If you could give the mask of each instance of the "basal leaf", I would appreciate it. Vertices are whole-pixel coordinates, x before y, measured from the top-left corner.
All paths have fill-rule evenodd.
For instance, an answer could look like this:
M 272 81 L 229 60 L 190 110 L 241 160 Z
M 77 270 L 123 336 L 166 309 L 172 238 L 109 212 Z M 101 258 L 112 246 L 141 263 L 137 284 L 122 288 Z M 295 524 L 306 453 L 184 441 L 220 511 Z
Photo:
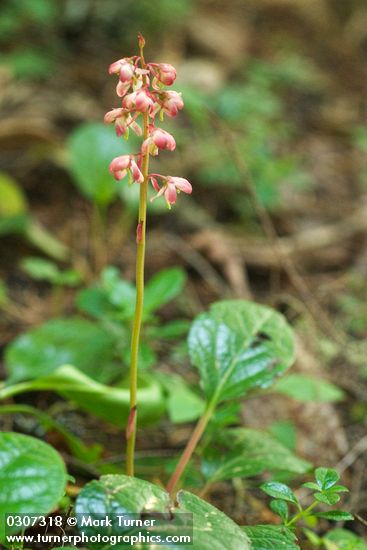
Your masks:
M 298 546 L 296 537 L 292 531 L 283 526 L 261 525 L 254 526 L 247 526 L 242 528 L 249 538 L 251 543 L 251 550 L 300 550 L 300 547 Z
M 224 435 L 220 440 L 226 443 L 228 450 L 225 454 L 221 454 L 221 459 L 211 466 L 209 461 L 205 466 L 211 482 L 238 477 L 248 477 L 260 474 L 266 471 L 284 471 L 296 474 L 303 474 L 311 468 L 311 464 L 299 458 L 270 435 L 265 432 L 250 429 L 238 428 L 226 430 Z
M 108 475 L 103 477 L 98 481 L 93 481 L 84 487 L 77 498 L 75 510 L 77 514 L 85 514 L 89 515 L 100 514 L 104 515 L 153 512 L 166 514 L 168 521 L 171 513 L 193 514 L 193 544 L 189 546 L 194 550 L 250 550 L 250 544 L 247 535 L 229 518 L 217 509 L 193 494 L 182 491 L 177 496 L 177 508 L 173 507 L 168 494 L 161 488 L 146 481 L 121 475 Z M 182 545 L 171 544 L 167 545 L 163 544 L 159 546 L 164 550 L 182 550 Z M 183 530 L 173 527 L 167 529 L 171 535 L 181 535 Z M 100 527 L 88 527 L 88 535 L 95 534 L 102 531 Z M 152 549 L 152 545 L 142 543 L 141 548 Z M 154 528 L 149 528 L 149 533 L 154 534 Z M 112 547 L 104 546 L 106 550 Z
M 93 379 L 105 382 L 109 380 L 111 376 L 115 371 L 112 364 L 115 352 L 114 339 L 108 332 L 94 323 L 80 318 L 70 318 L 68 319 L 54 319 L 18 337 L 7 346 L 5 354 L 5 364 L 9 378 L 8 382 L 12 384 L 18 382 L 46 376 L 54 370 L 64 364 L 72 364 Z
M 191 328 L 188 341 L 191 359 L 194 365 L 199 369 L 202 385 L 208 400 L 214 397 L 218 402 L 241 396 L 256 388 L 266 388 L 293 363 L 294 357 L 293 333 L 283 316 L 268 307 L 241 300 L 219 302 L 213 305 L 208 313 L 201 314 L 194 322 Z
M 70 138 L 68 144 L 68 148 L 70 160 L 70 169 L 76 184 L 83 195 L 100 205 L 105 206 L 111 203 L 114 198 L 116 198 L 119 190 L 118 184 L 108 170 L 109 164 L 114 157 L 133 152 L 133 145 L 117 137 L 114 132 L 114 128 L 106 126 L 101 123 L 87 123 L 76 128 Z
M 56 506 L 63 495 L 67 479 L 65 466 L 59 454 L 49 445 L 37 439 L 22 434 L 1 432 L 0 440 L 0 540 L 4 538 L 4 517 L 6 513 L 11 514 L 23 513 L 37 515 L 48 514 Z M 16 532 L 15 528 L 10 532 Z
M 153 312 L 170 301 L 182 292 L 186 278 L 185 272 L 181 268 L 175 267 L 162 270 L 152 277 L 148 282 L 145 289 L 144 304 L 144 310 L 146 314 Z
M 324 380 L 314 378 L 300 374 L 295 373 L 288 375 L 276 382 L 274 390 L 278 392 L 303 402 L 333 402 L 343 400 L 344 394 L 342 390 L 333 384 Z
M 0 400 L 26 391 L 48 390 L 57 392 L 62 396 L 73 401 L 81 408 L 100 418 L 119 426 L 125 426 L 129 412 L 129 391 L 127 387 L 106 386 L 92 379 L 76 368 L 70 365 L 65 365 L 56 369 L 47 376 L 34 379 L 30 381 L 7 386 L 0 390 Z M 138 396 L 139 408 L 139 420 L 144 423 L 151 423 L 158 419 L 164 411 L 164 400 L 160 385 L 152 379 L 147 378 L 139 382 Z

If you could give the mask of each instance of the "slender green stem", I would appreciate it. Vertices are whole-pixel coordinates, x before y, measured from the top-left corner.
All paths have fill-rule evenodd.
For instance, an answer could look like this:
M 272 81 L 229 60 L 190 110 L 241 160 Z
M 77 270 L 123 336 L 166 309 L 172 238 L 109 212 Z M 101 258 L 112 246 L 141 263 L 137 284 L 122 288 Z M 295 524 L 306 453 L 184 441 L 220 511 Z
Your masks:
M 126 458 L 126 467 L 127 475 L 134 476 L 134 464 L 135 446 L 137 426 L 137 395 L 138 373 L 138 358 L 141 327 L 142 323 L 144 299 L 144 281 L 145 259 L 146 229 L 147 193 L 149 165 L 149 154 L 148 152 L 143 156 L 142 167 L 142 173 L 144 177 L 144 181 L 140 184 L 139 209 L 137 231 L 136 281 L 136 296 L 135 313 L 133 322 L 131 344 L 130 379 L 130 412 L 127 425 L 126 434 L 127 445 Z M 149 114 L 145 112 L 143 116 L 144 122 L 144 127 L 143 134 L 144 140 L 148 138 L 149 132 Z M 140 49 L 142 69 L 145 65 L 143 54 L 143 48 Z M 143 82 L 145 84 L 146 78 L 144 75 Z
M 290 521 L 286 523 L 287 528 L 288 527 L 292 525 L 298 521 L 298 520 L 308 516 L 311 512 L 319 503 L 316 501 L 309 506 L 309 507 L 304 510 L 302 510 L 293 517 Z
M 170 495 L 174 497 L 175 490 L 178 482 L 182 475 L 196 448 L 216 407 L 216 395 L 208 404 L 202 416 L 198 422 L 183 452 L 174 472 L 169 481 L 166 488 Z

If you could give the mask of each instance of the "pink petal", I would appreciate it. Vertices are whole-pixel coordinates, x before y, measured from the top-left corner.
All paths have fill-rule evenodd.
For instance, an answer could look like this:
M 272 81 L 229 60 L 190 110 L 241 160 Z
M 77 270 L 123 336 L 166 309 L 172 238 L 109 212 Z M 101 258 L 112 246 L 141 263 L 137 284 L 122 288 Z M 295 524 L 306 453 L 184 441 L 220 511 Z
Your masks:
M 176 189 L 174 184 L 168 183 L 164 194 L 167 202 L 170 204 L 175 204 L 177 196 Z

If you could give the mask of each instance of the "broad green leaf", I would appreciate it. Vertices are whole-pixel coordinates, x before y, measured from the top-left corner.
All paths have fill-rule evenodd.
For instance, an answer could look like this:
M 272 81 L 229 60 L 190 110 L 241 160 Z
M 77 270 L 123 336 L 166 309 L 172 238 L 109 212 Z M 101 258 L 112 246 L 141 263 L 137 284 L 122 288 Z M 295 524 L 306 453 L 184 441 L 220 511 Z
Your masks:
M 238 397 L 256 388 L 266 388 L 293 363 L 294 357 L 293 333 L 282 315 L 265 306 L 242 300 L 219 302 L 213 305 L 208 313 L 200 314 L 192 325 L 188 340 L 190 354 L 192 362 L 200 371 L 201 383 L 208 400 L 213 398 L 218 402 Z
M 335 542 L 337 550 L 367 550 L 367 543 L 354 533 L 345 529 L 335 529 L 329 532 L 328 532 L 324 539 L 331 542 Z
M 178 507 L 173 509 L 169 496 L 163 489 L 146 481 L 121 475 L 108 475 L 103 477 L 98 481 L 92 481 L 84 487 L 78 496 L 75 508 L 76 514 L 100 514 L 105 515 L 150 512 L 166 513 L 169 518 L 168 511 L 193 514 L 193 544 L 189 547 L 195 550 L 250 550 L 250 545 L 247 535 L 230 519 L 224 514 L 206 502 L 194 495 L 183 491 L 178 493 L 177 498 Z M 159 545 L 163 550 L 180 550 L 183 546 L 172 544 L 168 545 Z M 90 527 L 87 532 L 91 535 L 101 531 L 101 527 L 95 528 Z M 140 546 L 146 550 L 154 548 L 150 544 Z M 180 534 L 178 530 L 174 533 L 174 527 L 170 530 L 170 534 Z M 149 528 L 149 532 L 153 534 L 153 528 Z
M 300 550 L 300 547 L 298 546 L 296 537 L 292 531 L 283 526 L 261 525 L 254 526 L 247 526 L 242 528 L 249 538 L 251 543 L 251 550 Z
M 114 157 L 133 152 L 133 144 L 130 143 L 116 136 L 113 127 L 106 126 L 101 123 L 84 123 L 73 131 L 68 143 L 68 148 L 70 159 L 70 169 L 75 182 L 79 189 L 85 196 L 103 207 L 108 205 L 117 197 L 119 189 L 118 184 L 109 172 L 108 167 Z M 123 185 L 127 184 L 127 180 Z
M 8 385 L 0 389 L 0 400 L 24 392 L 42 390 L 55 391 L 62 396 L 75 402 L 78 406 L 96 416 L 119 426 L 125 426 L 129 412 L 129 391 L 127 387 L 106 386 L 94 380 L 76 368 L 70 365 L 65 365 L 56 369 L 47 376 L 34 379 L 30 381 L 12 385 Z M 139 382 L 138 398 L 139 408 L 138 412 L 140 422 L 149 423 L 156 421 L 164 411 L 164 400 L 160 385 L 152 379 L 145 378 L 145 380 Z
M 67 478 L 65 466 L 59 454 L 50 446 L 42 441 L 22 434 L 2 432 L 0 436 L 0 527 L 0 539 L 4 538 L 4 517 L 6 513 L 13 514 L 24 513 L 38 515 L 49 514 L 63 496 Z
M 5 362 L 10 384 L 48 375 L 55 369 L 65 364 L 72 364 L 93 379 L 104 382 L 109 381 L 115 373 L 113 363 L 115 352 L 115 342 L 113 337 L 103 329 L 94 323 L 80 318 L 71 318 L 67 319 L 54 319 L 18 337 L 7 346 L 5 354 Z
M 272 511 L 285 521 L 286 520 L 288 519 L 289 513 L 288 507 L 287 503 L 283 500 L 272 500 L 270 503 L 270 507 Z
M 195 495 L 182 490 L 177 496 L 178 511 L 192 513 L 194 521 L 194 528 L 193 537 L 194 543 L 191 548 L 194 550 L 233 550 L 252 550 L 248 535 L 227 516 L 216 508 Z M 182 549 L 182 546 L 176 546 L 174 550 Z
M 204 411 L 205 403 L 203 399 L 193 391 L 183 378 L 173 373 L 157 373 L 157 379 L 162 385 L 167 395 L 167 412 L 172 423 L 179 423 L 190 422 L 200 417 Z
M 150 279 L 145 288 L 144 303 L 144 310 L 146 314 L 153 312 L 167 303 L 177 296 L 182 292 L 186 279 L 186 274 L 182 269 L 175 267 L 160 271 Z
M 296 446 L 297 438 L 295 425 L 291 422 L 285 421 L 277 421 L 268 426 L 268 431 L 281 443 L 288 448 L 293 451 Z
M 353 515 L 348 512 L 347 512 L 340 510 L 332 510 L 328 512 L 322 512 L 315 514 L 317 517 L 334 521 L 351 521 L 354 519 Z
M 52 261 L 37 257 L 25 257 L 20 264 L 21 268 L 31 277 L 36 280 L 43 280 L 55 285 L 76 286 L 82 281 L 79 273 L 71 269 L 65 270 L 60 270 L 57 265 Z
M 298 502 L 296 497 L 290 488 L 286 485 L 282 483 L 278 482 L 266 482 L 259 487 L 267 494 L 276 499 L 279 499 L 291 502 L 291 503 L 296 504 Z
M 344 398 L 344 394 L 342 390 L 333 384 L 321 379 L 314 378 L 300 374 L 290 374 L 275 383 L 274 389 L 278 392 L 303 402 L 333 402 L 342 400 Z
M 322 490 L 327 490 L 334 486 L 340 478 L 340 476 L 336 470 L 320 467 L 315 470 L 315 478 L 318 485 Z
M 270 435 L 264 432 L 251 429 L 235 428 L 226 431 L 223 437 L 220 438 L 220 442 L 224 442 L 229 449 L 225 455 L 221 454 L 221 459 L 216 461 L 212 464 L 208 460 L 204 465 L 204 475 L 206 473 L 211 482 L 228 479 L 235 477 L 248 477 L 260 474 L 266 471 L 283 471 L 298 474 L 303 474 L 311 468 L 311 464 L 299 458 Z

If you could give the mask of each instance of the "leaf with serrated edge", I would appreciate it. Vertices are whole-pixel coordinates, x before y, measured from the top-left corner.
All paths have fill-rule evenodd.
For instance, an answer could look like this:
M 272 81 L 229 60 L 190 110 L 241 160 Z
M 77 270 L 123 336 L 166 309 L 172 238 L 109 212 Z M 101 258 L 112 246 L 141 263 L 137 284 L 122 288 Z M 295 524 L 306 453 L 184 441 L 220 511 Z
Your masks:
M 292 531 L 282 526 L 260 525 L 255 526 L 249 526 L 243 527 L 244 532 L 249 536 L 252 545 L 250 549 L 255 550 L 301 550 L 297 543 L 296 537 Z
M 192 362 L 200 371 L 201 383 L 208 400 L 214 396 L 218 402 L 241 396 L 256 388 L 266 388 L 293 363 L 294 357 L 293 333 L 283 316 L 268 307 L 241 300 L 219 302 L 213 305 L 209 312 L 198 316 L 192 325 L 188 340 L 190 354 Z

